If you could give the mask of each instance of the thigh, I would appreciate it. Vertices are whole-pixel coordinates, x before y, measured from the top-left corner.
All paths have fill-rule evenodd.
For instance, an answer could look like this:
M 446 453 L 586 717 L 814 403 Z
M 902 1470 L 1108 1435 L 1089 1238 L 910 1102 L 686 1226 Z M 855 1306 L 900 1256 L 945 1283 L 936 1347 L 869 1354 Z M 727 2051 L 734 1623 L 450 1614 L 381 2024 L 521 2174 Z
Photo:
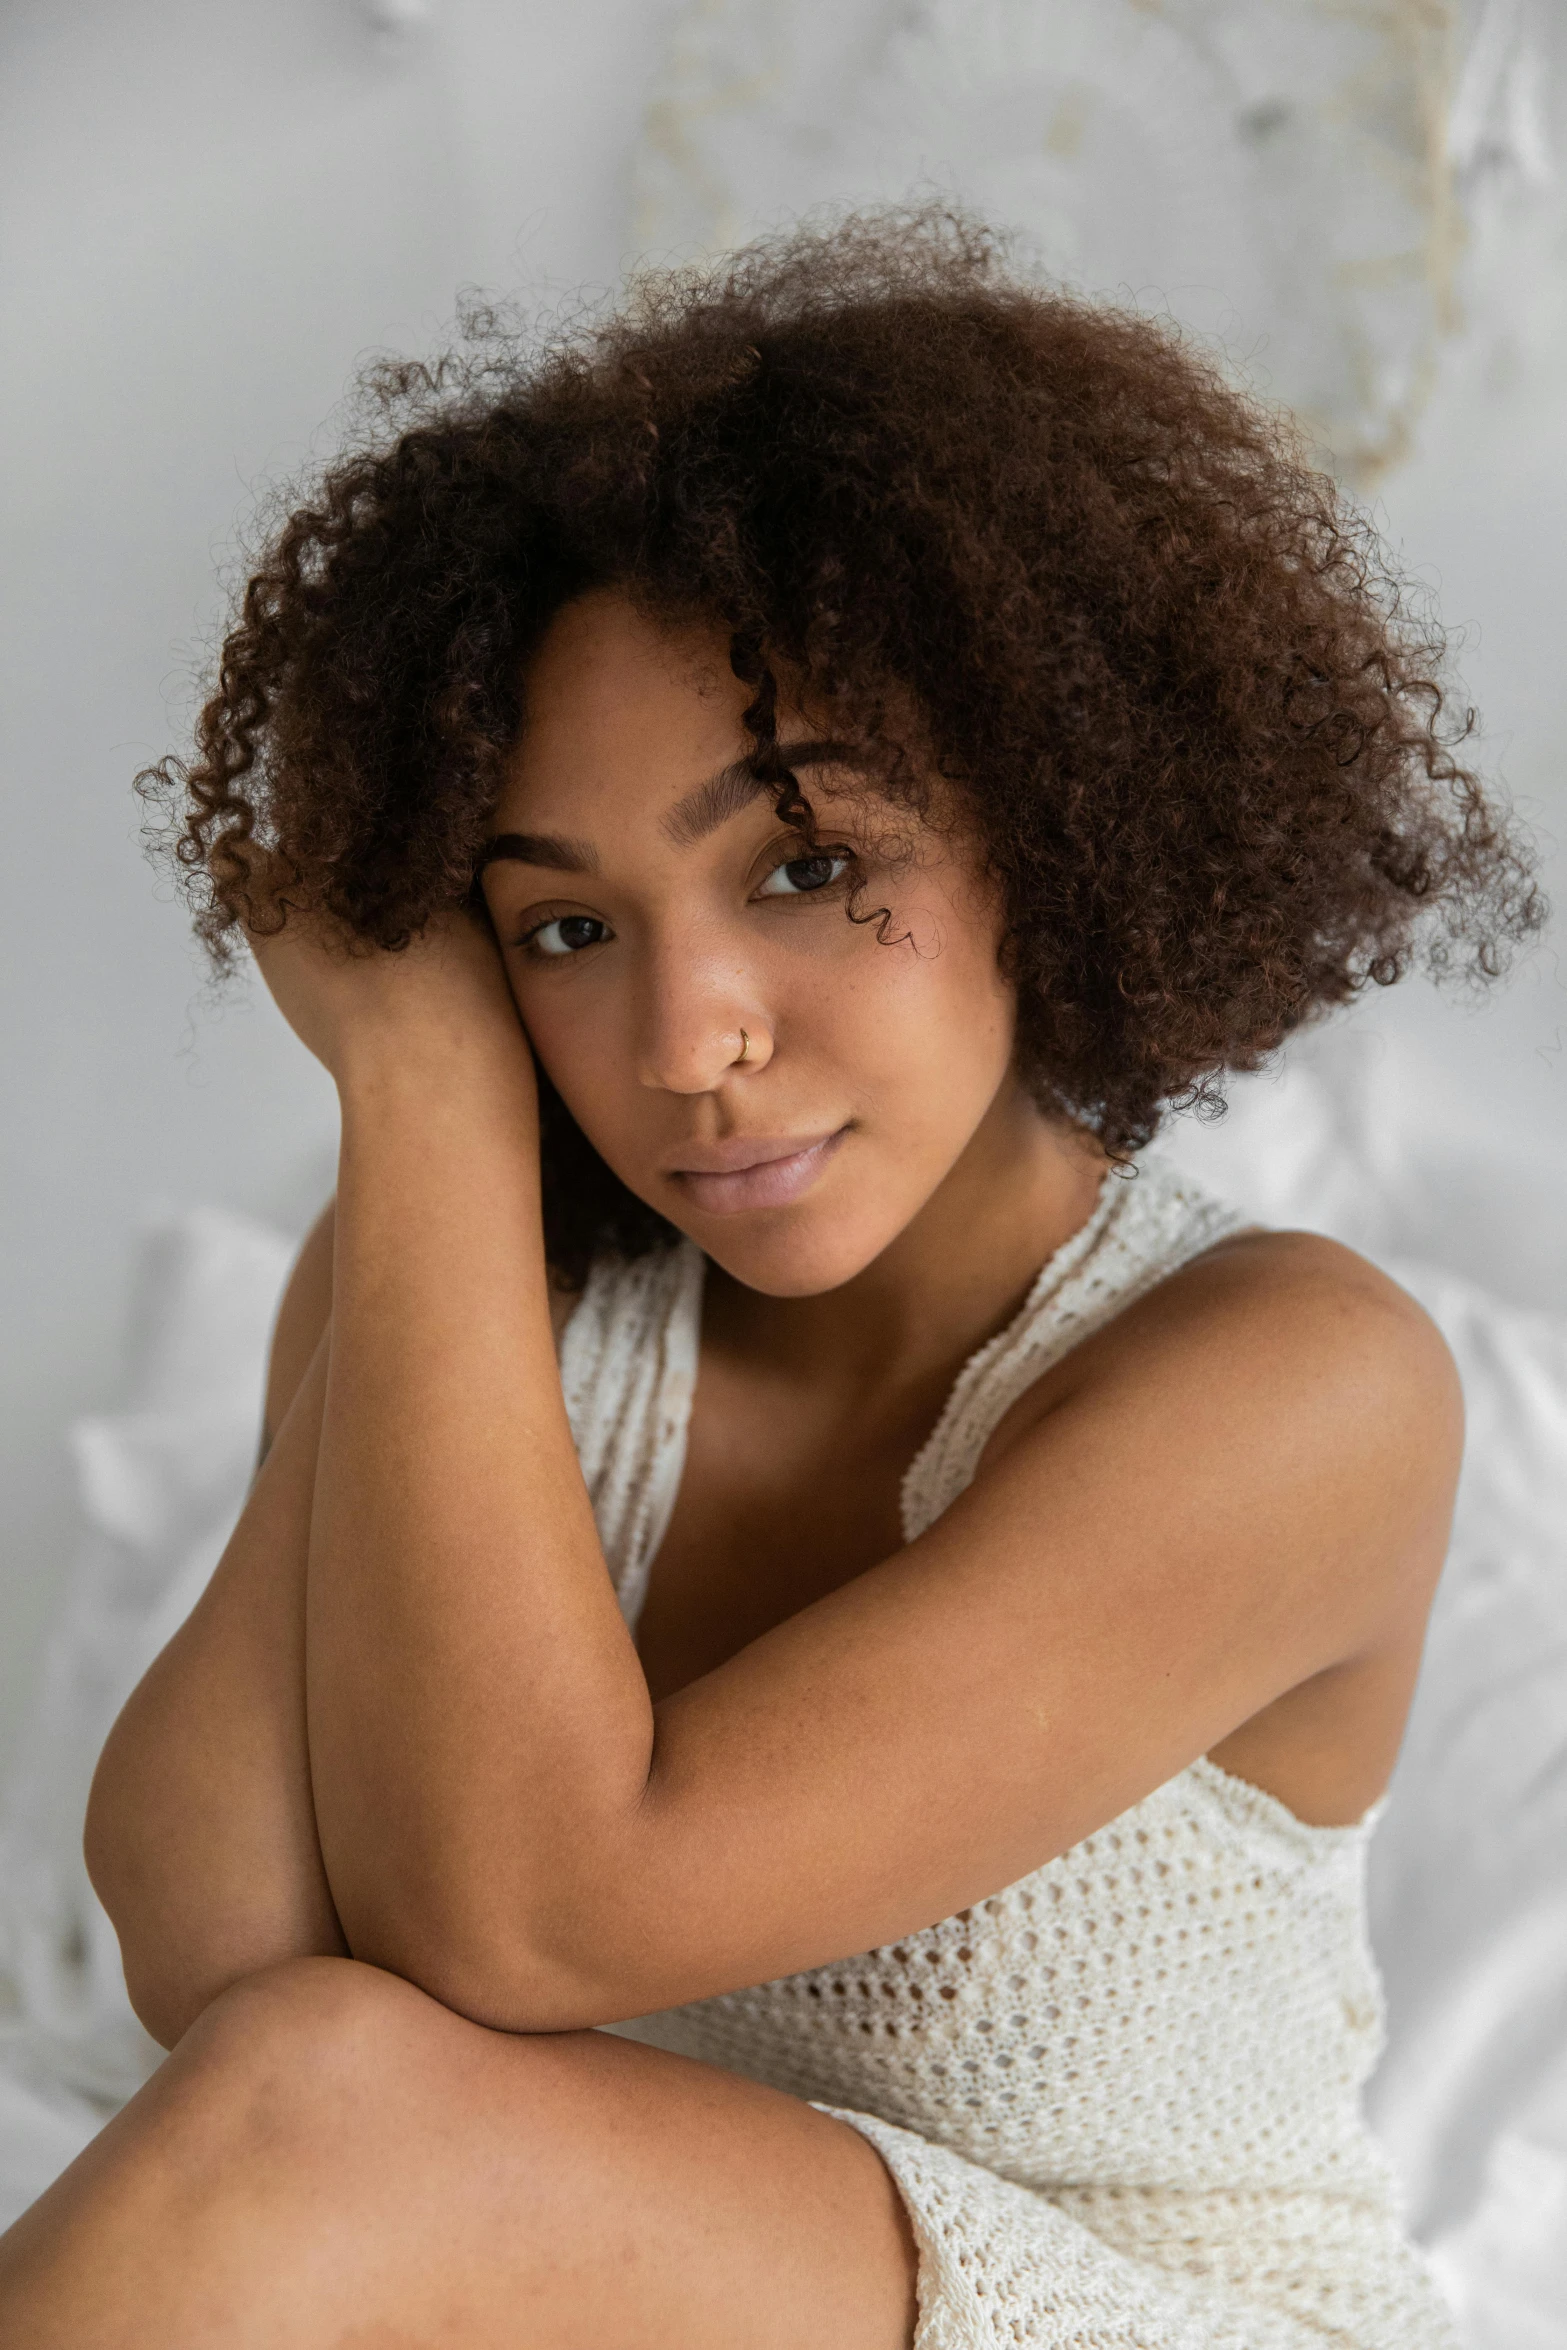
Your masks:
M 795 2100 L 714 2068 L 600 2033 L 511 2037 L 465 2022 L 401 1981 L 348 1961 L 314 1960 L 254 1978 L 215 2004 L 155 2079 L 0 2246 L 0 2336 L 47 2350 L 252 2350 L 300 2350 L 818 2350 L 907 2350 L 914 2324 L 914 2252 L 898 2194 L 878 2154 L 857 2132 Z

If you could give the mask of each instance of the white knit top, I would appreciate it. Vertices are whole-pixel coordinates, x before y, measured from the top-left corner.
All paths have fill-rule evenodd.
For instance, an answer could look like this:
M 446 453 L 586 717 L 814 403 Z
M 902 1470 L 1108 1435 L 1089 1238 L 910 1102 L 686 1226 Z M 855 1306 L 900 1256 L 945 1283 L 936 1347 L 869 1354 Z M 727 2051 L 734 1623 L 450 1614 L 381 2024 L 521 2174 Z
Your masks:
M 1202 1759 L 1036 1872 L 896 1945 L 618 2027 L 636 2037 L 749 2075 L 837 2112 L 880 2147 L 908 2205 L 921 2252 L 919 2350 L 1323 2350 L 1456 2350 L 1449 2319 L 1421 2258 L 1402 2233 L 1392 2171 L 1361 2119 L 1360 2091 L 1382 2045 L 1383 2005 L 1364 1915 L 1365 1848 L 1381 1804 L 1354 1827 L 1307 1826 L 1271 1796 Z M 597 1265 L 561 1342 L 565 1396 L 606 1555 L 632 1622 L 678 1489 L 696 1372 L 704 1258 L 689 1242 L 666 1256 Z M 969 1361 L 902 1485 L 904 1539 L 914 1540 L 962 1491 L 1004 1410 L 1075 1342 L 1242 1220 L 1154 1161 L 1129 1180 L 1110 1175 L 1090 1221 L 1044 1266 L 1013 1323 Z

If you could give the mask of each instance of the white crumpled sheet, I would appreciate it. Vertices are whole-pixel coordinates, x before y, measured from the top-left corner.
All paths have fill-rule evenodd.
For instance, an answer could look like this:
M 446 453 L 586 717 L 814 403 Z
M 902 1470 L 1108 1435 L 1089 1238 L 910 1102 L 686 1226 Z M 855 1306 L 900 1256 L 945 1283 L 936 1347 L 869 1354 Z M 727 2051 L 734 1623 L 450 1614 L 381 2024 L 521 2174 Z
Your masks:
M 1470 1428 L 1453 1543 L 1388 1813 L 1372 1850 L 1372 1926 L 1388 1992 L 1389 2042 L 1368 2107 L 1407 2184 L 1411 2224 L 1431 2252 L 1472 2350 L 1565 2350 L 1567 2330 L 1567 1318 L 1507 1304 L 1445 1264 L 1398 1257 L 1398 1193 L 1324 1080 L 1306 1064 L 1250 1101 L 1219 1137 L 1178 1128 L 1171 1151 L 1266 1221 L 1326 1228 L 1382 1260 L 1435 1317 L 1459 1361 Z M 266 1339 L 289 1253 L 282 1235 L 210 1209 L 170 1224 L 149 1242 L 144 1333 L 129 1408 L 72 1431 L 85 1531 L 0 1822 L 0 2225 L 42 2190 L 159 2057 L 127 2007 L 114 1936 L 88 1885 L 80 1856 L 80 1824 L 94 1760 L 120 1701 L 202 1589 L 239 1508 L 254 1457 Z

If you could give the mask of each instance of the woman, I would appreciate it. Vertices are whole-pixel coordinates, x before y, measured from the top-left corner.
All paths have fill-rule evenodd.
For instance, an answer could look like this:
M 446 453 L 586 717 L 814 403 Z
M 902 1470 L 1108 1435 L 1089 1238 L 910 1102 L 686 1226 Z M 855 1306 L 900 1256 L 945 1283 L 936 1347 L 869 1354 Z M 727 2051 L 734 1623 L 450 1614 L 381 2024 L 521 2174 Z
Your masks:
M 264 555 L 202 719 L 179 845 L 220 957 L 243 927 L 281 1009 L 339 1086 L 340 1191 L 301 1255 L 275 1333 L 265 1463 L 211 1588 L 128 1703 L 99 1765 L 87 1843 L 138 2010 L 171 2059 L 0 2247 L 0 2336 L 40 2350 L 234 2344 L 889 2350 L 904 2344 L 1431 2350 L 1453 2338 L 1357 2108 L 1381 2030 L 1362 1869 L 1414 1682 L 1461 1452 L 1459 1396 L 1440 1339 L 1401 1290 L 1326 1240 L 1255 1229 L 1138 1155 L 1161 1121 L 1414 952 L 1491 972 L 1540 918 L 1526 862 L 1444 733 L 1435 637 L 1412 621 L 1368 536 L 1281 434 L 1159 329 L 1013 280 L 964 223 L 882 218 L 752 251 L 709 278 L 644 282 L 618 318 L 529 357 L 491 322 L 463 368 L 381 374 L 391 427 L 336 464 Z

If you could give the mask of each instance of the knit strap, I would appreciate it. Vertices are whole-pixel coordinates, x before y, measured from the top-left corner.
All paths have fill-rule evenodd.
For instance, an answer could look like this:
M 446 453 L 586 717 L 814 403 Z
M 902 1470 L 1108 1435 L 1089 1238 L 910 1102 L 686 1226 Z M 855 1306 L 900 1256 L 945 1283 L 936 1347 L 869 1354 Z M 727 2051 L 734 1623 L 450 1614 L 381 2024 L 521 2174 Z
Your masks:
M 1244 1224 L 1244 1217 L 1159 1161 L 1145 1160 L 1130 1179 L 1109 1170 L 1092 1216 L 1043 1266 L 1013 1322 L 971 1356 L 958 1376 L 935 1428 L 905 1474 L 900 1495 L 904 1539 L 912 1542 L 936 1520 L 971 1480 L 991 1434 L 1014 1402 L 1069 1349 L 1208 1246 Z

